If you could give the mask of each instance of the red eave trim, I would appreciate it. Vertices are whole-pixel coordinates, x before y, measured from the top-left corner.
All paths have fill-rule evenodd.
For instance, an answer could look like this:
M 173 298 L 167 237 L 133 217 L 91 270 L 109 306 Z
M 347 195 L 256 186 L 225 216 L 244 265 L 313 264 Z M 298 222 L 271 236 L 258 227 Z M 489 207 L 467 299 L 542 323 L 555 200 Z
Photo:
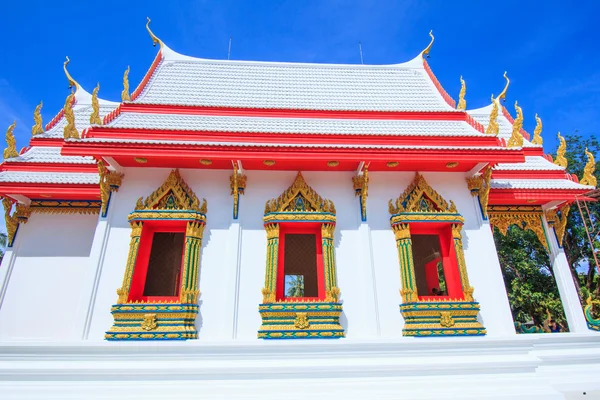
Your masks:
M 489 204 L 520 204 L 528 200 L 534 200 L 546 202 L 551 201 L 574 201 L 578 197 L 590 191 L 586 189 L 505 189 L 501 189 L 491 188 Z
M 162 52 L 160 49 L 149 69 L 142 80 L 138 86 L 134 91 L 131 96 L 131 101 L 135 101 L 138 96 L 139 96 L 146 86 L 151 77 L 160 63 L 162 59 Z
M 433 82 L 435 86 L 446 102 L 449 105 L 453 108 L 456 108 L 456 103 L 454 99 L 447 93 L 438 80 L 424 57 L 423 62 L 424 67 L 430 78 Z
M 39 138 L 33 137 L 30 141 L 30 147 L 38 146 L 41 147 L 62 147 L 62 146 L 64 142 L 64 138 Z
M 73 199 L 80 199 L 86 196 L 90 199 L 95 199 L 100 193 L 100 189 L 98 184 L 66 184 L 62 183 L 58 184 L 38 183 L 8 182 L 2 182 L 0 185 L 0 195 L 18 194 L 33 198 L 42 194 L 54 195 L 66 200 Z
M 562 171 L 554 171 L 526 170 L 503 170 L 501 171 L 493 171 L 492 175 L 492 179 L 559 179 L 572 180 Z
M 98 172 L 96 164 L 78 164 L 56 163 L 45 163 L 23 162 L 5 162 L 0 165 L 0 171 L 11 171 L 34 172 L 62 172 L 85 173 Z

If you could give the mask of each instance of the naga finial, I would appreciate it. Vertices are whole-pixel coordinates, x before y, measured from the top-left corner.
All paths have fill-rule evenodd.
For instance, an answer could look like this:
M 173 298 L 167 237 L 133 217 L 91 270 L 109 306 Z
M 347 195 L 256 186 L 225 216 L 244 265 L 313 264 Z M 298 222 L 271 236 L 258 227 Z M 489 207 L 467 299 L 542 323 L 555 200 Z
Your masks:
M 98 83 L 96 87 L 94 89 L 92 93 L 92 101 L 91 99 L 92 107 L 92 112 L 90 116 L 90 124 L 93 125 L 102 125 L 102 121 L 100 117 L 100 112 L 98 96 L 98 92 L 100 88 L 100 84 Z
M 462 76 L 460 77 L 461 87 L 459 95 L 459 100 L 457 108 L 459 110 L 466 110 L 466 102 L 465 98 L 466 92 L 466 84 Z
M 63 130 L 63 137 L 66 139 L 70 138 L 79 139 L 79 134 L 76 128 L 75 123 L 75 117 L 74 112 L 72 107 L 72 103 L 74 99 L 74 93 L 72 93 L 67 96 L 63 110 L 65 119 L 67 122 Z
M 556 159 L 554 160 L 554 164 L 562 167 L 566 169 L 568 165 L 568 161 L 565 156 L 566 152 L 567 144 L 565 139 L 561 136 L 560 132 L 558 132 L 558 138 L 560 143 L 558 148 L 557 151 Z
M 148 17 L 147 16 L 147 21 L 146 28 L 153 42 L 153 46 L 156 46 L 157 42 L 159 45 L 161 50 L 163 47 L 163 42 L 156 36 L 153 33 L 150 29 L 149 25 L 151 21 L 152 20 Z
M 510 79 L 507 76 L 507 72 L 505 71 L 503 76 L 506 80 L 506 84 L 503 90 L 497 98 L 497 100 L 501 100 L 505 101 L 506 97 L 506 94 L 510 83 Z
M 596 187 L 597 185 L 597 179 L 594 175 L 596 167 L 595 159 L 592 153 L 588 151 L 588 149 L 586 146 L 585 153 L 587 156 L 587 162 L 584 168 L 583 175 L 582 179 L 580 180 L 580 184 L 585 185 Z
M 5 159 L 16 157 L 19 155 L 16 149 L 16 140 L 14 136 L 14 130 L 16 126 L 16 120 L 8 128 L 6 135 L 6 139 L 7 147 L 4 151 L 3 155 Z
M 543 139 L 541 135 L 542 129 L 542 122 L 537 113 L 536 113 L 535 117 L 536 121 L 536 126 L 534 130 L 534 136 L 531 142 L 533 144 L 538 145 L 542 145 L 543 143 Z
M 33 136 L 44 133 L 43 123 L 41 113 L 41 109 L 43 105 L 43 102 L 39 102 L 41 103 L 37 106 L 36 107 L 34 113 L 34 118 L 35 124 L 32 128 L 32 134 Z
M 485 133 L 488 134 L 498 135 L 499 131 L 499 125 L 497 121 L 498 114 L 499 112 L 498 101 L 495 99 L 493 93 L 491 96 L 492 108 L 488 125 L 486 129 Z
M 69 83 L 69 89 L 72 89 L 74 86 L 76 91 L 80 86 L 72 77 L 70 74 L 67 69 L 67 66 L 70 62 L 70 60 L 68 56 L 66 56 L 66 60 L 63 65 L 63 68 Z
M 430 38 L 431 36 L 431 41 L 427 47 L 421 52 L 422 56 L 426 56 L 429 57 L 429 53 L 434 41 L 434 36 L 431 29 L 431 31 L 429 33 Z
M 131 101 L 130 95 L 129 92 L 129 86 L 128 75 L 130 71 L 129 65 L 125 72 L 123 78 L 123 86 L 124 88 L 121 94 L 121 97 L 123 102 L 127 101 Z
M 515 101 L 515 109 L 518 117 L 514 120 L 511 137 L 508 142 L 507 147 L 522 147 L 523 143 L 523 136 L 520 131 L 521 131 L 523 123 L 523 114 L 521 109 L 518 105 L 518 101 Z

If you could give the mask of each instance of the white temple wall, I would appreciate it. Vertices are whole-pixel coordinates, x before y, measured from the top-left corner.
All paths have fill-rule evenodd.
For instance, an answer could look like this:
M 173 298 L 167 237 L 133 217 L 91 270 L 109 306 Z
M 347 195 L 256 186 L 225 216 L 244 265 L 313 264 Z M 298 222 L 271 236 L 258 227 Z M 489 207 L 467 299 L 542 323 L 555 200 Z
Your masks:
M 182 170 L 181 174 L 199 198 L 206 198 L 208 202 L 207 226 L 204 232 L 200 278 L 200 312 L 197 322 L 199 341 L 254 340 L 261 323 L 258 306 L 262 299 L 261 289 L 264 285 L 266 261 L 266 237 L 262 220 L 265 202 L 280 195 L 294 180 L 296 171 L 245 171 L 248 178 L 246 192 L 241 198 L 238 222 L 232 219 L 233 202 L 229 186 L 230 170 Z M 334 201 L 337 211 L 337 224 L 334 243 L 339 287 L 344 310 L 341 319 L 347 338 L 401 338 L 403 322 L 399 309 L 401 288 L 398 257 L 394 236 L 389 224 L 388 200 L 397 198 L 415 178 L 412 172 L 370 172 L 367 222 L 361 222 L 358 198 L 354 194 L 350 172 L 304 172 L 305 180 L 322 196 Z M 28 224 L 21 226 L 16 242 L 17 255 L 0 316 L 0 338 L 40 338 L 81 339 L 86 313 L 77 308 L 89 306 L 90 293 L 82 293 L 82 288 L 92 287 L 91 281 L 86 285 L 81 281 L 94 279 L 94 273 L 85 269 L 96 268 L 97 262 L 88 258 L 98 217 L 78 215 L 50 215 L 34 214 Z M 514 334 L 512 320 L 489 226 L 480 222 L 479 211 L 468 190 L 462 173 L 423 173 L 426 179 L 446 200 L 453 200 L 466 221 L 463 233 L 465 256 L 470 279 L 482 308 L 481 318 L 491 336 Z M 161 186 L 171 169 L 146 169 L 128 168 L 119 192 L 113 194 L 109 211 L 107 244 L 92 310 L 88 340 L 101 340 L 114 321 L 109 309 L 117 301 L 116 289 L 121 286 L 129 249 L 131 231 L 127 218 L 139 197 L 145 197 Z M 23 309 L 42 310 L 36 318 L 24 318 Z M 60 226 L 60 235 L 55 234 L 56 226 Z
M 11 267 L 8 258 L 2 265 L 2 269 L 11 269 L 10 273 L 4 275 L 8 279 L 4 283 L 6 288 L 0 309 L 0 340 L 76 340 L 80 338 L 79 327 L 81 323 L 77 318 L 79 307 L 84 306 L 82 300 L 85 296 L 82 283 L 89 267 L 88 259 L 98 215 L 54 214 L 43 214 L 33 213 L 28 222 L 20 225 L 14 245 L 14 263 Z

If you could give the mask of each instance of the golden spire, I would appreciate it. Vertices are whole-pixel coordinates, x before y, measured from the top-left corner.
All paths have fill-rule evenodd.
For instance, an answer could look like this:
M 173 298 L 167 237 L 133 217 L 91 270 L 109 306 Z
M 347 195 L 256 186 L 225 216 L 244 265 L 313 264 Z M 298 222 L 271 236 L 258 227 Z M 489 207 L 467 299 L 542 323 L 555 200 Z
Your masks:
M 523 114 L 521 109 L 518 105 L 517 100 L 515 103 L 515 109 L 518 117 L 514 120 L 511 137 L 508 142 L 508 147 L 522 147 L 523 143 L 523 137 L 520 132 L 522 128 L 523 122 Z
M 123 86 L 124 88 L 121 94 L 121 97 L 123 102 L 127 101 L 131 101 L 131 99 L 129 93 L 129 87 L 128 76 L 130 69 L 129 65 L 124 74 L 123 81 Z
M 69 89 L 70 89 L 74 87 L 76 91 L 80 86 L 72 77 L 68 71 L 67 68 L 67 66 L 70 62 L 69 58 L 67 55 L 66 60 L 63 65 L 64 71 L 69 82 Z
M 74 98 L 74 94 L 72 92 L 66 99 L 64 107 L 64 115 L 67 122 L 65 126 L 63 132 L 64 139 L 71 138 L 79 139 L 79 134 L 76 128 L 75 123 L 75 119 L 74 112 L 72 108 L 71 104 Z
M 146 28 L 153 42 L 153 46 L 156 46 L 157 42 L 160 46 L 160 49 L 164 48 L 163 47 L 163 42 L 157 37 L 156 37 L 150 29 L 149 25 L 151 21 L 152 20 L 148 17 L 147 16 L 147 21 Z
M 492 108 L 490 115 L 489 123 L 486 129 L 485 133 L 488 134 L 498 135 L 499 131 L 499 126 L 497 120 L 498 114 L 499 112 L 498 101 L 494 99 L 493 93 L 491 96 Z
M 35 124 L 32 128 L 32 135 L 34 136 L 38 134 L 43 134 L 44 132 L 43 124 L 42 122 L 41 109 L 43 105 L 43 102 L 39 102 L 41 103 L 35 108 L 34 114 L 34 118 Z
M 541 137 L 542 127 L 542 122 L 537 113 L 536 113 L 535 117 L 536 121 L 536 126 L 534 132 L 534 136 L 531 142 L 533 144 L 538 145 L 542 145 L 543 143 L 543 138 Z
M 460 77 L 461 87 L 459 95 L 459 100 L 457 108 L 459 110 L 466 110 L 466 102 L 465 98 L 466 92 L 466 84 L 462 76 Z
M 93 90 L 92 95 L 92 112 L 90 116 L 90 124 L 93 125 L 102 125 L 102 121 L 100 117 L 99 105 L 98 96 L 98 92 L 100 88 L 100 84 L 98 83 L 95 89 Z
M 7 147 L 4 151 L 3 155 L 5 159 L 16 157 L 19 155 L 16 149 L 16 141 L 13 133 L 16 126 L 16 120 L 9 127 L 6 133 L 6 139 Z
M 597 179 L 594 175 L 596 167 L 595 161 L 594 157 L 592 153 L 588 151 L 586 146 L 585 153 L 587 156 L 587 162 L 584 168 L 582 180 L 581 178 L 580 182 L 581 184 L 595 187 L 597 186 Z
M 429 57 L 429 53 L 434 41 L 434 36 L 432 33 L 432 29 L 429 34 L 430 38 L 431 36 L 431 41 L 429 44 L 421 53 L 422 56 L 426 56 Z
M 503 76 L 506 80 L 506 84 L 504 89 L 503 90 L 497 98 L 497 100 L 504 100 L 505 102 L 506 95 L 510 82 L 509 78 L 507 77 L 507 73 L 506 70 Z
M 568 165 L 568 161 L 565 156 L 567 144 L 565 139 L 561 136 L 560 132 L 558 132 L 558 138 L 560 143 L 558 148 L 557 151 L 557 155 L 555 161 L 554 159 L 554 164 L 562 167 L 566 169 Z

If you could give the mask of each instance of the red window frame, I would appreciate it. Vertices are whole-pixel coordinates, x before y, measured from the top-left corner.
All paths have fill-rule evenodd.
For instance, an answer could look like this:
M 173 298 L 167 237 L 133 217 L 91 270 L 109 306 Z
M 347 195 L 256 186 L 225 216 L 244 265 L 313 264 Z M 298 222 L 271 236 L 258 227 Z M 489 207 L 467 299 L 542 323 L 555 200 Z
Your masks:
M 186 245 L 186 241 L 184 240 L 177 292 L 175 296 L 143 296 L 146 280 L 150 256 L 154 234 L 159 232 L 178 233 L 186 233 L 187 221 L 159 220 L 145 220 L 143 224 L 142 232 L 131 283 L 128 301 L 140 301 L 144 302 L 155 301 L 178 301 L 181 288 L 181 281 L 183 273 Z
M 434 296 L 426 295 L 424 296 L 418 295 L 419 300 L 427 300 L 431 301 L 446 300 L 449 298 L 460 300 L 464 299 L 464 295 L 461 282 L 457 256 L 454 244 L 454 239 L 452 235 L 452 228 L 450 223 L 410 223 L 410 231 L 411 235 L 437 235 L 439 239 L 443 269 L 446 282 L 447 295 L 443 296 Z
M 297 223 L 280 223 L 279 232 L 278 266 L 277 271 L 276 297 L 277 301 L 284 301 L 287 299 L 292 299 L 302 301 L 307 301 L 324 300 L 326 296 L 324 277 L 324 267 L 321 228 L 321 223 Z M 314 234 L 316 238 L 315 243 L 316 248 L 318 292 L 318 297 L 285 297 L 285 270 L 284 266 L 285 246 L 285 236 L 288 234 Z

